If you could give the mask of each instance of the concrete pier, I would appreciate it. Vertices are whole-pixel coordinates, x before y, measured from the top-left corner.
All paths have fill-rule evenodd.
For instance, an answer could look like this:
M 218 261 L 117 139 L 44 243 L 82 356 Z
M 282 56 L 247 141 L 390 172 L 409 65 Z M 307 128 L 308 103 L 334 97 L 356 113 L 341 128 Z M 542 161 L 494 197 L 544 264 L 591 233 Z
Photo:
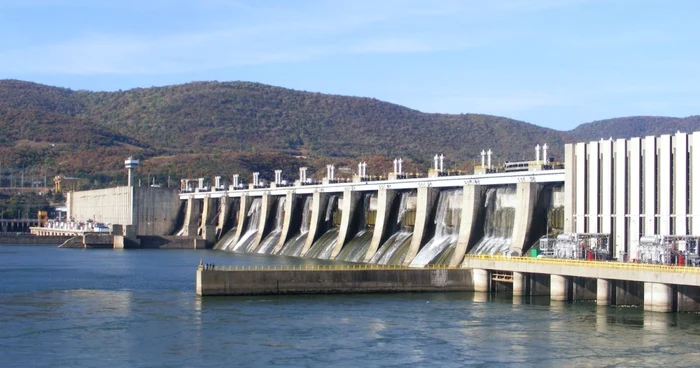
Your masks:
M 449 263 L 450 266 L 456 266 L 461 263 L 470 246 L 476 243 L 480 238 L 483 231 L 479 230 L 482 226 L 482 220 L 484 211 L 483 200 L 484 189 L 481 185 L 465 184 L 463 188 L 460 230 L 457 243 L 452 258 Z
M 611 282 L 615 282 L 608 280 L 599 278 L 596 282 L 597 282 L 596 291 L 596 304 L 602 306 L 606 306 L 611 304 L 610 296 L 612 287 Z
M 179 235 L 184 236 L 193 236 L 197 235 L 197 231 L 201 210 L 201 206 L 200 208 L 201 201 L 197 199 L 193 198 L 188 198 L 185 209 L 185 215 L 183 225 L 183 229 Z
M 490 292 L 490 271 L 483 269 L 472 269 L 472 280 L 473 278 L 474 291 L 479 292 Z
M 318 294 L 337 293 L 379 293 L 457 291 L 466 292 L 474 290 L 471 271 L 463 269 L 427 269 L 405 268 L 394 269 L 388 268 L 365 269 L 358 268 L 305 269 L 301 268 L 273 269 L 261 269 L 237 270 L 198 270 L 196 276 L 196 293 L 201 296 L 232 295 Z
M 344 191 L 342 199 L 339 204 L 339 208 L 342 213 L 341 222 L 338 235 L 338 239 L 333 250 L 331 251 L 330 259 L 334 259 L 342 249 L 346 241 L 355 234 L 350 234 L 352 223 L 359 199 L 361 198 L 361 193 L 349 190 Z
M 529 182 L 519 182 L 516 188 L 518 203 L 515 211 L 513 233 L 510 248 L 511 252 L 519 255 L 523 253 L 523 250 L 530 246 L 529 237 L 531 230 L 531 225 L 533 221 L 533 217 L 538 201 L 538 197 L 542 188 L 541 184 Z
M 413 236 L 411 242 L 410 247 L 402 265 L 407 266 L 411 263 L 418 253 L 419 250 L 424 241 L 426 230 L 431 213 L 439 194 L 438 190 L 431 187 L 419 187 L 417 190 L 416 217 Z
M 229 218 L 232 214 L 231 208 L 233 200 L 232 198 L 225 196 L 220 198 L 219 203 L 219 215 L 217 220 L 216 231 L 216 239 L 220 238 L 228 229 L 225 228 L 226 224 L 230 222 L 230 218 Z
M 255 239 L 248 249 L 248 252 L 255 252 L 261 242 L 269 233 L 274 225 L 274 216 L 270 216 L 275 210 L 275 205 L 278 198 L 274 197 L 269 194 L 263 194 L 261 198 L 261 204 L 259 216 L 258 230 Z
M 388 220 L 391 208 L 391 205 L 396 197 L 396 191 L 384 188 L 378 189 L 377 200 L 377 207 L 376 220 L 372 239 L 368 250 L 364 258 L 364 262 L 369 262 L 376 253 L 379 247 L 387 238 L 386 233 L 389 225 Z
M 231 244 L 237 244 L 243 234 L 246 230 L 248 219 L 247 213 L 250 209 L 253 198 L 247 196 L 240 197 L 238 223 L 237 222 L 236 232 L 233 239 L 232 238 Z
M 572 282 L 570 277 L 558 275 L 551 275 L 550 294 L 551 300 L 556 301 L 568 301 L 572 300 Z
M 644 311 L 663 312 L 669 312 L 674 311 L 675 304 L 675 292 L 672 286 L 665 284 L 646 282 L 644 284 Z
M 513 272 L 512 277 L 513 284 L 512 288 L 512 292 L 514 297 L 526 296 L 528 293 L 528 275 L 520 272 Z
M 322 226 L 325 221 L 325 211 L 328 204 L 328 196 L 324 193 L 318 192 L 314 192 L 313 195 L 311 207 L 311 217 L 309 230 L 305 244 L 301 252 L 302 257 L 306 254 L 313 244 L 323 233 L 326 229 Z
M 291 192 L 286 194 L 285 199 L 284 217 L 282 231 L 278 243 L 272 251 L 271 254 L 278 254 L 291 235 L 295 233 L 299 229 L 299 225 L 301 222 L 300 216 L 295 216 L 297 211 L 295 210 L 299 201 L 297 199 L 298 196 Z

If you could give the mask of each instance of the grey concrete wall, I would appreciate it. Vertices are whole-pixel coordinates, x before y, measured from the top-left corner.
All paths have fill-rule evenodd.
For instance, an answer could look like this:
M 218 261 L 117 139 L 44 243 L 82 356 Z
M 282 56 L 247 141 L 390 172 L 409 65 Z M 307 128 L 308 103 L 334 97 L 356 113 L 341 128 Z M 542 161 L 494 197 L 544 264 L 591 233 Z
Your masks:
M 597 296 L 597 279 L 591 278 L 573 277 L 572 283 L 573 289 L 573 300 L 596 300 Z
M 677 297 L 677 304 L 678 312 L 700 312 L 700 287 L 694 286 L 678 286 L 677 289 L 678 294 Z
M 644 283 L 642 282 L 619 280 L 615 280 L 613 290 L 613 299 L 611 303 L 613 305 L 643 305 L 644 301 Z
M 197 270 L 196 293 L 205 296 L 216 295 L 256 295 L 279 294 L 353 293 L 461 291 L 473 291 L 471 270 L 459 269 L 376 269 L 372 270 L 284 270 L 214 271 Z
M 109 224 L 134 225 L 138 224 L 139 230 L 137 235 L 165 235 L 173 232 L 178 213 L 180 203 L 177 190 L 165 188 L 141 187 L 117 187 L 112 188 L 68 193 L 67 199 L 68 217 L 78 222 L 85 222 L 89 220 Z M 133 202 L 134 216 L 132 221 L 132 190 L 133 192 Z
M 169 235 L 174 232 L 180 205 L 177 189 L 149 187 L 135 187 L 135 193 L 136 213 L 138 221 L 138 235 L 152 235 L 156 236 Z

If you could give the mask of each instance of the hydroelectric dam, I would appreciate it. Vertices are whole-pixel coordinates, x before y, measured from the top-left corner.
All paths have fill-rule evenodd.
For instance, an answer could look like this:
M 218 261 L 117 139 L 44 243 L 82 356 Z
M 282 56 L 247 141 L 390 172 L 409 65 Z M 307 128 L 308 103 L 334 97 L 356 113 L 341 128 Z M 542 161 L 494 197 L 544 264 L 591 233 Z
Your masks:
M 546 145 L 536 147 L 533 161 L 509 162 L 502 166 L 492 165 L 491 151 L 482 152 L 481 163 L 471 175 L 456 175 L 443 170 L 443 156 L 434 156 L 434 166 L 425 177 L 416 178 L 402 171 L 402 159 L 395 159 L 393 172 L 380 181 L 368 176 L 366 164 L 360 162 L 351 179 L 339 180 L 330 164 L 324 178 L 317 182 L 306 177 L 306 168 L 301 168 L 293 180 L 286 180 L 278 169 L 274 181 L 263 182 L 257 172 L 246 185 L 240 176 L 181 180 L 179 215 L 173 217 L 171 237 L 196 240 L 223 251 L 291 256 L 341 261 L 335 269 L 225 270 L 221 268 L 199 267 L 197 292 L 201 295 L 269 294 L 299 292 L 362 292 L 456 290 L 473 291 L 510 290 L 516 296 L 548 295 L 554 300 L 593 300 L 606 305 L 644 305 L 645 309 L 657 311 L 700 311 L 700 255 L 697 242 L 700 237 L 700 185 L 693 184 L 700 181 L 700 132 L 566 144 L 563 162 L 549 159 Z

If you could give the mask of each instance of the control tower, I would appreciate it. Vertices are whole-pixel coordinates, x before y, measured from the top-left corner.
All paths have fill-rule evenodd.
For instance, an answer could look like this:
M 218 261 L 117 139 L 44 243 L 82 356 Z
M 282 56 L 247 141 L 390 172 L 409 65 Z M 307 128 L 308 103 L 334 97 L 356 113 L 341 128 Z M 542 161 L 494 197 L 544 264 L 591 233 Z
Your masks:
M 129 158 L 125 160 L 125 167 L 128 171 L 128 186 L 131 187 L 133 186 L 133 170 L 137 168 L 139 165 L 139 160 L 132 157 L 129 157 Z

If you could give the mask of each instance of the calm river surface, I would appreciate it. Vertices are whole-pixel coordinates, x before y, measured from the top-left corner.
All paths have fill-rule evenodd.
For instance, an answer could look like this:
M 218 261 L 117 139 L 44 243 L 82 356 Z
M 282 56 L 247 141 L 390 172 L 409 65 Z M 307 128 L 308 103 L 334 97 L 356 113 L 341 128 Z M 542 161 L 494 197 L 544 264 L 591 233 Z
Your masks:
M 605 308 L 589 302 L 550 305 L 548 298 L 529 300 L 515 305 L 509 295 L 487 297 L 481 294 L 457 293 L 197 298 L 194 292 L 195 270 L 200 258 L 218 265 L 301 264 L 312 261 L 281 257 L 243 255 L 216 251 L 176 250 L 93 250 L 61 249 L 51 246 L 0 246 L 0 367 L 170 367 L 229 366 L 424 366 L 457 367 L 467 366 L 584 367 L 619 366 L 629 367 L 700 366 L 700 314 L 656 314 L 636 308 Z

